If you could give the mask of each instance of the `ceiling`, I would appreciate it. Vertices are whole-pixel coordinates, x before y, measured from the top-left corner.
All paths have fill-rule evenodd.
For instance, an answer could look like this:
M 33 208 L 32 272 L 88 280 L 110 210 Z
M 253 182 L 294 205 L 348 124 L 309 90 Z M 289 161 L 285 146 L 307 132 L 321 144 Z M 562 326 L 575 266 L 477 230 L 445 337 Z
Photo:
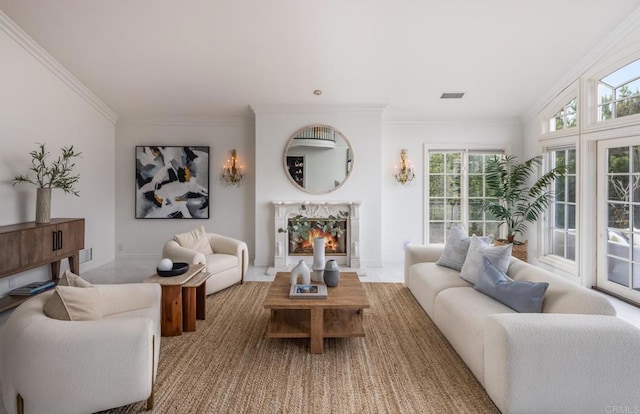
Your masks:
M 189 0 L 0 0 L 0 9 L 118 114 L 122 118 L 220 118 L 249 116 L 249 105 L 295 104 L 386 104 L 385 119 L 430 119 L 448 117 L 519 117 L 540 98 L 640 4 L 636 0 Z M 439 100 L 441 92 L 465 91 L 463 100 Z

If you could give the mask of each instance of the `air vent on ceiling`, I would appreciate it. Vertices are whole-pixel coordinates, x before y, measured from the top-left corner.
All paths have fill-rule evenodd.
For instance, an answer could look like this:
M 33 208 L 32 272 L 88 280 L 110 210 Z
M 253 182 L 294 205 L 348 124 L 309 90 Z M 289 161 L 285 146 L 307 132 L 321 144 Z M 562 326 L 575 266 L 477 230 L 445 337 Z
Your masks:
M 463 95 L 464 97 L 464 92 L 443 92 L 440 98 L 441 99 L 462 99 Z

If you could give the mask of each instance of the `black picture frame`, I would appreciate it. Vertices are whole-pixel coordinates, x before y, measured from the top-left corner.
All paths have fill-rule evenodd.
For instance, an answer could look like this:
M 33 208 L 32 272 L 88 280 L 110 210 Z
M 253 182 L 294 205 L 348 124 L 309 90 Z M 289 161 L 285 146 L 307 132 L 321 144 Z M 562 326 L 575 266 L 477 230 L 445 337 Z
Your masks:
M 209 219 L 209 194 L 210 146 L 156 146 L 135 146 L 135 153 L 135 215 L 136 219 Z

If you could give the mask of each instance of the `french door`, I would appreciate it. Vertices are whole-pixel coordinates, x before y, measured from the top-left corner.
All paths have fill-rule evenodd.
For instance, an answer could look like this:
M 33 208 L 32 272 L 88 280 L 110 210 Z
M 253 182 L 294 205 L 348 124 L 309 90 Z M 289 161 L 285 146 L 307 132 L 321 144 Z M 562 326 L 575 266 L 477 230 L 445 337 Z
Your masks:
M 630 137 L 598 142 L 598 175 L 597 201 L 598 251 L 597 286 L 601 288 L 640 304 L 640 137 Z

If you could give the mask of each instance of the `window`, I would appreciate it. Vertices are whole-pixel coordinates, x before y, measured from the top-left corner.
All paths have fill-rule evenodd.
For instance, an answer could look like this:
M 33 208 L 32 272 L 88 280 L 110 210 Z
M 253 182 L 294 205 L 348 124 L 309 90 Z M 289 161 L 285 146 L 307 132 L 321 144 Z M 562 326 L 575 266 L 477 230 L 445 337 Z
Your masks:
M 559 131 L 560 130 L 575 127 L 577 126 L 577 97 L 574 97 L 571 101 L 566 104 L 562 109 L 552 116 L 549 122 L 549 132 Z
M 640 113 L 640 59 L 621 68 L 601 79 L 598 84 L 598 121 L 603 121 Z
M 556 195 L 550 205 L 548 220 L 549 228 L 547 233 L 549 238 L 548 244 L 547 253 L 572 261 L 576 259 L 576 147 L 570 147 L 568 148 L 549 150 L 550 169 L 560 165 L 567 165 L 567 171 L 564 176 L 555 180 L 552 189 Z
M 485 197 L 486 188 L 485 183 L 485 166 L 488 160 L 493 157 L 502 155 L 503 151 L 433 150 L 428 152 L 427 163 L 428 179 L 428 199 L 426 204 L 427 208 L 428 238 L 427 242 L 434 243 L 445 242 L 449 228 L 454 225 L 466 228 L 469 234 L 484 235 L 492 234 L 498 236 L 498 227 L 500 223 L 488 215 L 482 207 Z

